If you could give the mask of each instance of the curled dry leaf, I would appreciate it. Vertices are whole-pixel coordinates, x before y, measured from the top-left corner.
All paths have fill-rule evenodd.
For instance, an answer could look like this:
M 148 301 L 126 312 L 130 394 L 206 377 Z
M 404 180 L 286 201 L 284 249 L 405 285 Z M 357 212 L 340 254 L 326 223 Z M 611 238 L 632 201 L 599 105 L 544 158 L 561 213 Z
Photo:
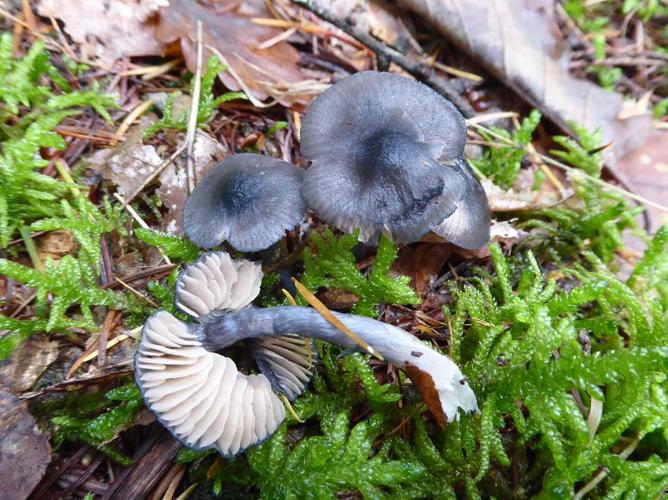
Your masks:
M 206 46 L 213 47 L 224 57 L 226 62 L 259 100 L 272 96 L 285 105 L 304 104 L 310 100 L 307 95 L 291 93 L 304 78 L 299 67 L 299 52 L 286 41 L 279 41 L 264 49 L 257 48 L 261 44 L 282 34 L 282 30 L 253 23 L 252 18 L 273 18 L 262 0 L 240 2 L 230 9 L 230 2 L 224 3 L 219 1 L 197 2 L 190 0 L 170 0 L 168 7 L 161 9 L 156 34 L 158 40 L 166 44 L 179 40 L 188 66 L 193 72 L 196 66 L 195 26 L 198 19 L 203 23 L 203 42 Z M 219 75 L 225 86 L 233 90 L 243 90 L 230 71 L 224 71 Z M 205 47 L 205 59 L 212 55 L 212 51 Z
M 412 9 L 433 23 L 438 30 L 534 106 L 565 130 L 569 130 L 568 121 L 574 121 L 590 130 L 601 129 L 604 143 L 613 143 L 607 159 L 609 163 L 641 145 L 651 128 L 651 120 L 648 114 L 621 119 L 623 99 L 622 95 L 604 90 L 593 83 L 570 76 L 568 69 L 568 58 L 557 30 L 553 0 L 493 0 L 489 1 L 469 0 L 402 0 L 402 4 Z
M 51 341 L 44 335 L 35 335 L 24 342 L 20 345 L 10 354 L 8 358 L 0 363 L 0 380 L 11 390 L 15 392 L 21 392 L 29 390 L 37 380 L 44 372 L 58 357 L 58 343 Z
M 574 193 L 571 188 L 566 188 L 561 194 L 555 190 L 543 189 L 535 192 L 528 190 L 515 191 L 514 189 L 504 190 L 487 179 L 481 181 L 488 199 L 490 210 L 494 212 L 516 212 L 541 209 L 550 207 L 560 203 L 571 197 Z
M 655 131 L 641 148 L 626 156 L 620 161 L 618 171 L 627 181 L 634 192 L 656 202 L 665 204 L 668 199 L 668 131 Z M 647 206 L 651 219 L 652 225 L 651 230 L 655 232 L 668 218 L 668 214 L 651 206 Z
M 51 452 L 47 436 L 41 432 L 32 416 L 28 412 L 27 404 L 13 395 L 4 387 L 0 385 L 0 476 L 2 480 L 2 491 L 0 497 L 7 499 L 21 500 L 27 497 L 41 480 L 51 459 Z
M 83 52 L 89 58 L 96 59 L 98 63 L 110 68 L 115 60 L 124 57 L 158 55 L 163 51 L 163 44 L 155 39 L 153 14 L 160 8 L 168 4 L 168 0 L 109 0 L 102 2 L 83 0 L 41 0 L 38 6 L 38 13 L 43 16 L 61 19 L 64 23 L 64 28 L 74 41 L 81 44 Z
M 392 268 L 393 272 L 402 275 L 406 275 L 411 277 L 411 285 L 420 296 L 424 297 L 429 290 L 431 283 L 438 277 L 443 266 L 452 253 L 452 246 L 441 243 L 421 243 L 416 245 L 407 245 L 402 247 L 398 258 Z

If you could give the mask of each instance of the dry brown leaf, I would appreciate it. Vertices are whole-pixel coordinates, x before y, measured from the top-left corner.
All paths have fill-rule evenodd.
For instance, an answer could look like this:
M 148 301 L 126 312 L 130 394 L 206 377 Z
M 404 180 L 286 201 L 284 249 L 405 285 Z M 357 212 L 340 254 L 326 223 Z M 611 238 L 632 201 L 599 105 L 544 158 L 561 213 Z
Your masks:
M 568 58 L 558 32 L 554 11 L 555 0 L 402 0 L 402 4 L 414 10 L 434 24 L 441 33 L 482 64 L 493 74 L 565 130 L 569 129 L 567 122 L 572 120 L 590 130 L 601 129 L 604 143 L 612 142 L 607 162 L 613 161 L 642 144 L 652 125 L 649 115 L 630 117 L 624 120 L 619 118 L 624 100 L 620 94 L 609 92 L 590 82 L 572 77 L 568 71 Z
M 257 0 L 235 3 L 212 0 L 206 3 L 189 0 L 170 0 L 169 7 L 161 9 L 156 34 L 158 41 L 167 44 L 179 40 L 188 66 L 193 72 L 196 66 L 195 28 L 197 19 L 203 22 L 203 44 L 216 48 L 234 71 L 258 99 L 263 100 L 270 96 L 275 98 L 284 105 L 305 104 L 310 101 L 309 95 L 291 93 L 304 79 L 299 66 L 299 52 L 286 41 L 279 41 L 265 49 L 258 49 L 259 45 L 283 33 L 282 30 L 252 23 L 251 18 L 267 18 L 272 17 L 262 0 Z M 243 90 L 230 71 L 224 71 L 219 76 L 227 88 L 234 90 Z M 205 48 L 205 59 L 212 55 L 212 51 Z
M 642 147 L 621 159 L 618 168 L 618 172 L 627 181 L 633 192 L 656 202 L 665 204 L 668 199 L 668 131 L 655 131 Z M 651 217 L 652 225 L 651 230 L 656 231 L 660 225 L 668 220 L 668 214 L 650 206 L 648 208 Z
M 27 404 L 13 395 L 0 385 L 0 478 L 2 478 L 2 491 L 0 497 L 4 499 L 21 500 L 27 497 L 41 480 L 51 459 L 51 452 L 47 436 L 42 433 L 33 418 L 28 411 Z
M 392 272 L 411 277 L 411 285 L 422 298 L 429 291 L 429 287 L 434 280 L 438 277 L 443 266 L 452 253 L 452 246 L 439 243 L 421 243 L 416 245 L 402 247 L 398 258 L 392 268 Z
M 110 68 L 115 60 L 124 57 L 158 55 L 162 53 L 164 46 L 154 38 L 154 24 L 150 16 L 159 8 L 168 4 L 167 0 L 111 0 L 101 1 L 79 0 L 41 0 L 37 9 L 41 16 L 57 18 L 63 21 L 65 30 L 75 42 L 80 43 L 84 55 L 105 67 Z
M 72 253 L 76 249 L 77 244 L 71 231 L 67 230 L 56 230 L 48 233 L 38 239 L 38 252 L 41 260 L 43 260 L 48 257 L 57 260 L 68 254 Z
M 5 360 L 0 363 L 0 381 L 14 392 L 23 392 L 29 390 L 37 380 L 44 372 L 58 357 L 58 343 L 51 341 L 44 335 L 35 335 L 28 339 L 17 347 Z

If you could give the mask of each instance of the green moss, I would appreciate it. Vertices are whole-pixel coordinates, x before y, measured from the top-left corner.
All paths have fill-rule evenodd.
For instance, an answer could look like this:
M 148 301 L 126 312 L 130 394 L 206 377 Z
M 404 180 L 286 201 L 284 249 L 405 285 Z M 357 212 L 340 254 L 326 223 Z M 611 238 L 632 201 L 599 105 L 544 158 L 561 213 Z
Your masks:
M 357 262 L 351 250 L 358 244 L 356 235 L 343 235 L 337 238 L 328 228 L 321 233 L 312 233 L 309 240 L 311 248 L 304 251 L 304 273 L 302 277 L 303 284 L 313 291 L 321 287 L 342 289 L 356 295 L 358 299 L 353 308 L 353 313 L 369 316 L 377 316 L 376 306 L 382 303 L 416 305 L 420 300 L 409 285 L 410 277 L 395 277 L 390 274 L 390 269 L 397 256 L 397 249 L 385 236 L 381 237 L 372 268 L 366 277 L 357 269 Z

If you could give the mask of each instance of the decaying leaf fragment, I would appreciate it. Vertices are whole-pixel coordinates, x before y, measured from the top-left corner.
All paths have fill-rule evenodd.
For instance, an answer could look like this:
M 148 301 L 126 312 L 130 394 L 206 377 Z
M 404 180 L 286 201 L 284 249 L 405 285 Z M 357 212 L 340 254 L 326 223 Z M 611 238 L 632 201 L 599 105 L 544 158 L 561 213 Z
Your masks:
M 179 40 L 188 66 L 193 72 L 196 66 L 195 26 L 198 20 L 203 23 L 203 42 L 205 46 L 205 60 L 212 55 L 222 55 L 229 66 L 259 100 L 272 96 L 285 105 L 308 102 L 309 98 L 302 93 L 292 94 L 296 84 L 305 80 L 298 65 L 299 57 L 297 50 L 285 41 L 279 41 L 266 48 L 258 48 L 261 44 L 281 34 L 281 30 L 253 23 L 251 19 L 272 17 L 262 0 L 252 0 L 235 4 L 220 1 L 198 2 L 190 0 L 170 0 L 168 7 L 161 9 L 156 34 L 158 40 L 166 44 Z M 243 90 L 231 71 L 224 71 L 219 75 L 225 86 L 232 90 Z
M 568 69 L 568 58 L 557 32 L 553 0 L 403 0 L 402 3 L 430 21 L 447 37 L 520 95 L 565 130 L 569 130 L 568 122 L 573 121 L 584 126 L 589 130 L 601 129 L 604 143 L 612 142 L 607 161 L 618 159 L 625 153 L 641 146 L 651 128 L 650 115 L 621 118 L 623 97 L 619 94 L 607 91 L 590 82 L 570 76 Z
M 155 39 L 153 21 L 151 17 L 159 8 L 168 5 L 168 0 L 115 0 L 99 1 L 77 0 L 41 0 L 38 6 L 38 13 L 43 16 L 61 19 L 65 24 L 64 28 L 74 41 L 81 44 L 84 54 L 109 68 L 120 57 L 160 55 L 164 45 Z
M 21 392 L 29 390 L 46 369 L 50 365 L 55 361 L 58 356 L 58 343 L 54 341 L 50 341 L 45 335 L 35 335 L 24 342 L 13 351 L 6 360 L 0 362 L 0 379 L 7 387 L 15 392 Z
M 42 478 L 51 459 L 51 451 L 47 436 L 40 431 L 35 421 L 28 411 L 27 405 L 9 392 L 4 386 L 0 386 L 0 478 L 2 478 L 2 491 L 0 497 L 4 499 L 22 500 L 28 496 Z

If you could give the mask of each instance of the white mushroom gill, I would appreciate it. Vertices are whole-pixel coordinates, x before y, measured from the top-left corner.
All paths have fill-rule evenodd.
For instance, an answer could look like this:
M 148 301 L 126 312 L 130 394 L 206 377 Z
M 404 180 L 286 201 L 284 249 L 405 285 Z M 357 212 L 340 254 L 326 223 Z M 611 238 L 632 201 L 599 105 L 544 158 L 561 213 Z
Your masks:
M 257 296 L 259 292 L 263 274 L 259 265 L 249 261 L 234 262 L 228 254 L 223 252 L 207 252 L 197 261 L 182 272 L 177 282 L 175 294 L 175 304 L 178 309 L 194 318 L 198 318 L 213 311 L 231 311 L 243 308 L 250 304 Z
M 249 261 L 234 261 L 226 252 L 207 252 L 181 273 L 176 285 L 175 304 L 178 309 L 196 319 L 210 313 L 235 311 L 247 307 L 259 294 L 263 274 L 260 265 Z M 252 352 L 261 372 L 265 374 L 274 389 L 285 394 L 291 400 L 302 393 L 311 377 L 314 367 L 313 356 L 306 343 L 312 341 L 296 336 L 286 336 L 277 338 L 259 339 L 252 341 Z
M 249 305 L 258 293 L 262 275 L 259 266 L 248 261 L 233 261 L 226 253 L 208 253 L 182 273 L 177 285 L 176 302 L 180 309 L 199 319 L 200 326 L 186 324 L 167 312 L 158 312 L 147 320 L 135 359 L 136 380 L 147 405 L 164 425 L 187 446 L 198 449 L 215 448 L 223 455 L 232 456 L 269 437 L 285 418 L 285 409 L 274 391 L 281 392 L 291 399 L 303 391 L 314 369 L 312 354 L 304 341 L 315 338 L 350 347 L 358 345 L 313 309 L 299 306 L 256 308 Z M 470 412 L 478 409 L 475 395 L 464 376 L 453 361 L 399 328 L 368 318 L 348 314 L 332 313 L 347 327 L 369 344 L 387 360 L 408 373 L 439 424 L 457 419 L 460 411 Z M 235 362 L 215 352 L 246 338 L 255 346 L 254 356 L 263 374 L 249 375 L 238 372 Z
M 285 335 L 274 337 L 261 337 L 253 341 L 253 356 L 261 372 L 266 375 L 276 390 L 284 393 L 289 400 L 293 400 L 303 392 L 312 376 L 315 365 L 315 357 L 316 352 L 311 340 L 295 335 Z
M 135 359 L 137 383 L 149 407 L 165 427 L 187 446 L 197 449 L 215 448 L 224 456 L 234 456 L 249 446 L 259 443 L 272 435 L 285 417 L 285 410 L 282 403 L 273 391 L 267 378 L 263 375 L 246 375 L 238 371 L 233 360 L 204 349 L 188 325 L 180 321 L 167 312 L 161 311 L 154 315 L 145 323 L 143 335 Z

